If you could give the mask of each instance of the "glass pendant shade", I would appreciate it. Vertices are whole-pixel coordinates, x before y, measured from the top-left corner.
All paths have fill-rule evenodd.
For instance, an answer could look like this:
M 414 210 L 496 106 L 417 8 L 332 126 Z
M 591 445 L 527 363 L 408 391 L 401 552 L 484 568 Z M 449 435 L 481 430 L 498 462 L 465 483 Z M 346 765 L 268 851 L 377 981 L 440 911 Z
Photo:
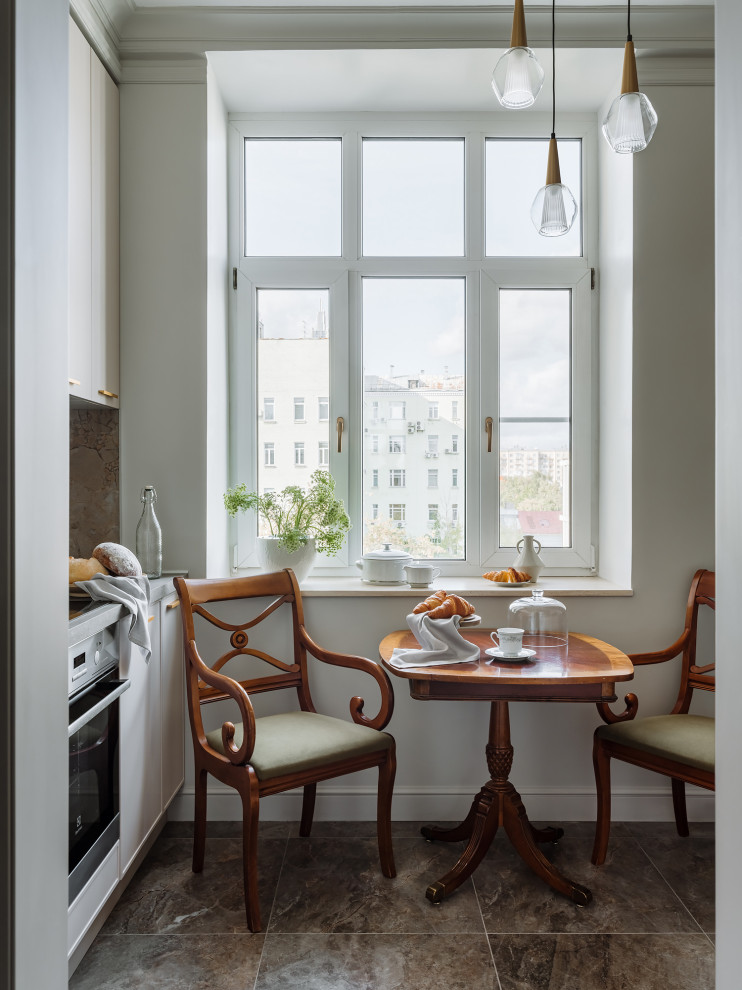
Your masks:
M 552 133 L 550 141 L 547 167 L 546 184 L 540 189 L 535 198 L 531 210 L 531 219 L 539 235 L 551 237 L 562 236 L 572 228 L 577 212 L 577 204 L 569 188 L 561 182 L 556 136 Z
M 523 109 L 532 106 L 541 90 L 544 78 L 544 72 L 533 51 L 527 47 L 512 47 L 501 56 L 496 65 L 492 79 L 492 88 L 500 104 L 507 109 Z
M 644 150 L 654 134 L 658 118 L 651 103 L 642 92 L 621 93 L 613 102 L 602 125 L 603 134 L 613 150 L 620 154 L 631 154 Z

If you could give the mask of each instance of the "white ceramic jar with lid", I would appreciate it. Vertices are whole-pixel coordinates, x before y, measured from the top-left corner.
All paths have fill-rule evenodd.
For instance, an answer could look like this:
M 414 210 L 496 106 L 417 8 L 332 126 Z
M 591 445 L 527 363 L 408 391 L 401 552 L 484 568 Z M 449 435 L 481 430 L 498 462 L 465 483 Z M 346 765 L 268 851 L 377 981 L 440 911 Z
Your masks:
M 355 562 L 355 566 L 362 572 L 362 580 L 368 583 L 390 585 L 407 584 L 404 566 L 414 560 L 410 554 L 402 550 L 392 548 L 391 544 L 384 544 L 383 549 L 369 551 L 361 558 Z

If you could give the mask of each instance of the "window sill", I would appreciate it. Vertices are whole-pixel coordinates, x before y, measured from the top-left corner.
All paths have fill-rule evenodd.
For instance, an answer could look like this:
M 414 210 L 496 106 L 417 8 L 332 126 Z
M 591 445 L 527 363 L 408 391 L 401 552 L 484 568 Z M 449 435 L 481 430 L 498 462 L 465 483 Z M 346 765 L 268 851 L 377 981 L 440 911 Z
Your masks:
M 595 576 L 558 576 L 540 577 L 538 584 L 516 587 L 499 585 L 480 577 L 453 576 L 435 579 L 428 589 L 413 588 L 408 585 L 380 585 L 370 584 L 357 577 L 335 576 L 320 577 L 312 576 L 304 581 L 301 588 L 303 597 L 373 597 L 412 598 L 418 601 L 440 588 L 445 588 L 448 592 L 476 598 L 520 597 L 529 594 L 532 588 L 543 590 L 547 595 L 557 595 L 561 597 L 624 597 L 633 595 L 633 590 Z

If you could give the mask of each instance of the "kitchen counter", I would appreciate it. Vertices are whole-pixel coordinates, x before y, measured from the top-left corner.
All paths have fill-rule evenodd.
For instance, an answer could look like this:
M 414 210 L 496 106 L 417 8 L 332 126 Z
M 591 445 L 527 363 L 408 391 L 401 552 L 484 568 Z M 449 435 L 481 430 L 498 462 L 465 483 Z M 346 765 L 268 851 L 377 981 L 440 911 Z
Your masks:
M 127 615 L 127 611 L 121 604 L 100 602 L 97 606 L 69 620 L 68 647 L 73 647 L 94 635 L 101 630 Z M 156 602 L 174 592 L 173 577 L 185 574 L 181 571 L 164 572 L 162 578 L 150 580 L 150 602 Z

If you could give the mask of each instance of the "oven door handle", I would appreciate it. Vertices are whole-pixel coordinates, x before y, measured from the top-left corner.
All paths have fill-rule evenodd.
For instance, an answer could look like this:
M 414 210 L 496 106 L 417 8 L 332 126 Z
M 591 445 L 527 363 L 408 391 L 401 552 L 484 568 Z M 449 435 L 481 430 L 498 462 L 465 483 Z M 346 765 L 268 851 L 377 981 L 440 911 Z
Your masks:
M 126 691 L 131 685 L 130 679 L 124 680 L 115 680 L 110 682 L 111 688 L 104 697 L 98 701 L 86 712 L 69 725 L 68 732 L 68 737 L 71 737 L 89 722 L 108 707 Z

